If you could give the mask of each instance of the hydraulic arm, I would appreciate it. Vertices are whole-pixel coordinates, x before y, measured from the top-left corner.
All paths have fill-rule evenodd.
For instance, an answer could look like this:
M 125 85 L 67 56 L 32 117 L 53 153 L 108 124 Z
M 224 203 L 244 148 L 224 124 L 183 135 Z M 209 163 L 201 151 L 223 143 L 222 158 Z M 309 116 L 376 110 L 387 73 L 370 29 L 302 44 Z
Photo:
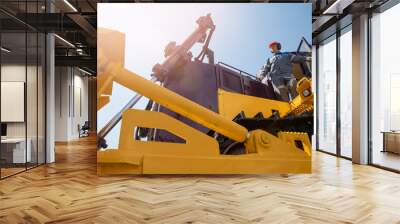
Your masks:
M 185 60 L 190 60 L 190 55 L 188 55 L 189 50 L 192 48 L 195 43 L 200 42 L 204 42 L 206 38 L 207 31 L 211 29 L 211 33 L 215 28 L 215 26 L 211 18 L 210 14 L 201 17 L 197 20 L 198 28 L 180 45 L 176 46 L 174 42 L 168 44 L 173 46 L 165 53 L 166 59 L 162 64 L 156 64 L 153 68 L 153 75 L 157 77 L 158 80 L 163 80 L 165 75 L 167 74 L 169 70 L 173 68 L 178 64 L 180 60 L 184 59 Z
M 168 72 L 173 68 L 177 66 L 181 61 L 190 60 L 190 55 L 189 51 L 195 43 L 202 42 L 206 39 L 207 33 L 210 29 L 209 37 L 207 38 L 206 45 L 207 46 L 215 26 L 211 18 L 210 14 L 200 17 L 197 21 L 198 26 L 194 32 L 180 45 L 176 46 L 175 41 L 167 45 L 170 46 L 166 51 L 166 60 L 161 64 L 157 64 L 153 67 L 152 82 L 159 81 L 163 81 Z M 108 121 L 106 125 L 98 132 L 99 146 L 105 148 L 107 145 L 104 138 L 116 125 L 121 120 L 123 111 L 131 108 L 141 99 L 142 95 L 138 94 L 132 97 L 124 107 Z M 105 102 L 100 104 L 99 110 L 109 99 L 100 96 L 106 92 L 106 90 L 111 88 L 111 80 L 108 76 L 103 82 L 103 84 L 98 92 L 98 101 Z M 108 52 L 104 53 L 99 51 L 98 61 L 103 61 L 103 64 L 99 63 L 100 65 L 98 70 L 104 69 L 102 65 L 108 60 L 103 60 L 105 56 Z M 119 49 L 119 54 L 117 57 L 119 62 L 123 65 L 123 61 L 124 55 L 123 56 L 124 49 Z M 117 44 L 119 39 L 114 39 Z
M 150 81 L 145 79 L 140 76 L 125 69 L 112 64 L 110 64 L 105 73 L 112 75 L 114 78 L 113 80 L 118 83 L 137 92 L 142 95 L 188 118 L 201 124 L 236 141 L 243 142 L 245 141 L 248 135 L 247 129 L 220 115 L 179 95 L 172 91 L 162 87 Z

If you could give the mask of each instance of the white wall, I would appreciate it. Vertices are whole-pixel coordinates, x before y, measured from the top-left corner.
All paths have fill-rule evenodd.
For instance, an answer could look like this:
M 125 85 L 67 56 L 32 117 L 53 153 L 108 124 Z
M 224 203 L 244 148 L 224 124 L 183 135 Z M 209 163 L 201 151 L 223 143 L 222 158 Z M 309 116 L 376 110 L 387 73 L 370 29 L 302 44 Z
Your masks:
M 1 81 L 4 82 L 24 82 L 25 84 L 25 77 L 26 73 L 25 69 L 26 69 L 25 65 L 11 64 L 7 65 L 2 65 L 1 68 Z M 25 137 L 25 126 L 24 122 L 7 122 L 7 133 L 8 137 Z M 28 71 L 32 69 L 32 67 L 28 67 Z M 7 110 L 7 108 L 1 108 L 1 110 Z
M 76 139 L 79 137 L 78 128 L 78 124 L 83 125 L 88 119 L 88 78 L 82 75 L 85 75 L 75 68 L 69 67 L 56 67 L 55 96 L 55 141 L 68 141 Z
M 6 81 L 4 82 L 11 81 L 26 82 L 25 78 L 26 74 L 26 68 L 28 73 L 29 74 L 36 73 L 36 67 L 32 66 L 28 66 L 15 64 L 6 64 L 1 66 L 1 81 Z M 7 137 L 25 137 L 25 122 L 7 122 Z M 28 97 L 27 102 L 33 102 L 34 100 L 29 98 L 36 98 L 36 89 L 28 88 L 27 91 L 28 91 L 27 96 Z M 36 114 L 27 113 L 28 122 L 35 120 L 36 124 Z M 36 85 L 36 81 L 29 80 L 29 85 Z M 28 128 L 34 126 L 32 125 L 28 125 Z M 6 110 L 6 108 L 1 108 L 1 110 Z M 36 103 L 35 105 L 29 105 L 36 107 Z M 29 136 L 29 132 L 28 130 L 28 138 Z M 32 90 L 33 92 L 29 91 Z
M 71 135 L 75 137 L 78 137 L 79 133 L 77 128 L 78 124 L 83 125 L 85 121 L 88 121 L 88 79 L 87 77 L 83 77 L 79 75 L 75 75 L 74 78 L 74 93 L 73 91 L 74 97 L 73 95 L 74 102 L 73 115 L 71 121 Z
M 22 112 L 27 114 L 26 120 L 21 122 L 7 122 L 7 137 L 12 138 L 25 138 L 25 134 L 29 140 L 30 147 L 32 152 L 32 161 L 35 162 L 38 157 L 40 163 L 44 163 L 44 152 L 45 148 L 44 135 L 45 134 L 44 127 L 45 123 L 44 118 L 44 85 L 43 81 L 44 75 L 41 66 L 35 66 L 15 63 L 13 64 L 3 64 L 1 67 L 1 82 L 24 82 L 26 86 L 26 104 L 22 108 Z M 10 110 L 10 108 L 3 108 L 0 110 Z M 21 94 L 25 94 L 23 89 Z
M 69 96 L 68 96 L 70 79 L 69 75 L 69 68 L 65 67 L 56 67 L 55 70 L 55 141 L 67 141 L 69 137 L 68 136 L 68 131 L 69 125 L 68 127 L 69 107 Z

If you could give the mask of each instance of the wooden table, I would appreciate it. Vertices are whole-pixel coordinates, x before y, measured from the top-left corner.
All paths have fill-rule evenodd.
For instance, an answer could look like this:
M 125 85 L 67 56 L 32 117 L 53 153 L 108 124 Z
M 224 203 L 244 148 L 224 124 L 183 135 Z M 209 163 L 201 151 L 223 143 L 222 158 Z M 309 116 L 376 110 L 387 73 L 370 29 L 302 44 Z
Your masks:
M 398 154 L 400 154 L 400 131 L 384 131 L 380 133 L 383 133 L 383 151 L 381 152 L 390 152 Z

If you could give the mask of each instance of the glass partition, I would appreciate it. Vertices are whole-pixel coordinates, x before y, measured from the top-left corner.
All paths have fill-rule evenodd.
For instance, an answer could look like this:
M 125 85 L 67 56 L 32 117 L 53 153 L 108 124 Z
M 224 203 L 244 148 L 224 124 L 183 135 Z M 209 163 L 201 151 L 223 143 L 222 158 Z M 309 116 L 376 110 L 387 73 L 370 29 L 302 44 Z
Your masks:
M 45 63 L 46 58 L 45 45 L 46 43 L 45 34 L 41 33 L 38 33 L 38 53 L 37 76 L 37 161 L 39 165 L 44 164 L 46 159 L 45 142 L 45 101 L 46 97 L 45 95 L 46 91 L 45 90 L 46 86 L 45 81 L 45 69 L 46 61 Z
M 1 34 L 1 45 L 2 49 L 1 56 L 1 108 L 0 106 L 1 114 L 2 135 L 1 140 L 1 175 L 4 177 L 26 170 L 26 162 L 31 162 L 31 151 L 27 142 L 26 110 L 26 91 L 27 87 L 26 82 L 27 68 L 26 63 L 27 59 L 26 36 L 26 32 L 16 32 L 4 33 Z
M 400 101 L 398 97 L 400 94 L 400 72 L 398 52 L 400 52 L 400 34 L 397 29 L 400 18 L 400 3 L 382 13 L 374 15 L 371 19 L 371 79 L 370 116 L 371 123 L 370 127 L 371 147 L 371 152 L 370 157 L 372 164 L 400 171 Z
M 45 35 L 34 28 L 29 26 L 7 14 L 0 12 L 0 20 L 7 20 L 7 24 L 0 21 L 0 45 L 1 49 L 0 66 L 0 91 L 1 95 L 0 100 L 1 141 L 0 148 L 0 178 L 4 178 L 36 166 L 45 163 L 45 56 Z M 5 2 L 1 1 L 0 7 L 14 8 L 19 13 L 29 12 L 30 13 L 43 12 L 43 1 L 33 1 L 29 2 L 21 1 L 16 4 L 13 2 Z
M 26 102 L 27 124 L 27 150 L 30 151 L 30 159 L 27 164 L 28 169 L 29 168 L 37 165 L 37 141 L 37 114 L 37 106 L 38 104 L 37 99 L 38 95 L 37 80 L 38 72 L 37 61 L 38 63 L 37 46 L 38 36 L 36 32 L 27 32 L 27 73 Z
M 341 31 L 341 35 L 339 40 L 340 52 L 339 56 L 340 64 L 340 155 L 348 158 L 352 158 L 352 34 L 351 25 Z
M 336 98 L 337 94 L 336 87 L 336 36 L 333 36 L 328 39 L 319 45 L 318 50 L 318 56 L 317 61 L 318 65 L 318 81 L 317 86 L 318 90 L 317 104 L 318 102 L 317 110 L 318 122 L 317 126 L 318 130 L 317 136 L 318 148 L 316 149 L 336 154 L 336 134 L 337 130 L 336 119 Z

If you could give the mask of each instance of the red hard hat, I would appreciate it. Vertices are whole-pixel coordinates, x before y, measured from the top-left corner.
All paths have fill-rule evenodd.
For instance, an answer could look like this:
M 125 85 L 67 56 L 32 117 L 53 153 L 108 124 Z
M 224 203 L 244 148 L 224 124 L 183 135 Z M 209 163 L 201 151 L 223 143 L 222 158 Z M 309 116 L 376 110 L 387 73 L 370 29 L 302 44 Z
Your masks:
M 273 45 L 280 45 L 280 43 L 276 41 L 272 41 L 268 46 L 268 48 L 270 48 L 271 49 Z

